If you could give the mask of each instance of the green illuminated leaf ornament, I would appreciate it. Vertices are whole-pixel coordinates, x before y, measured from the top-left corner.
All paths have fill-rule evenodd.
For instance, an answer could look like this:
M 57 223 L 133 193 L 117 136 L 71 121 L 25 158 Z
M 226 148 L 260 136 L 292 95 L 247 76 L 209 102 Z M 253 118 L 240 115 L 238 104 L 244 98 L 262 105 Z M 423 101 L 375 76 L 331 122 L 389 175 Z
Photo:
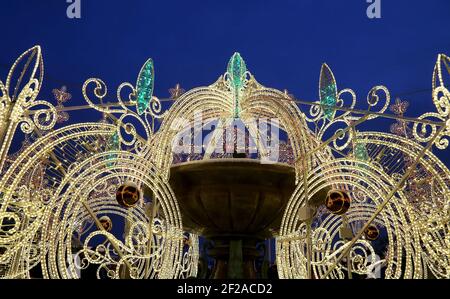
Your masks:
M 359 160 L 363 161 L 367 161 L 369 158 L 368 152 L 366 148 L 365 144 L 361 143 L 359 143 L 355 145 L 354 153 L 356 158 Z
M 238 52 L 235 52 L 231 58 L 230 59 L 227 67 L 227 71 L 230 77 L 232 83 L 235 90 L 241 89 L 244 85 L 245 77 L 246 70 L 247 71 L 245 62 L 241 56 Z
M 117 132 L 115 132 L 109 139 L 107 143 L 107 150 L 110 151 L 116 151 L 120 149 L 120 142 L 119 137 Z M 114 164 L 112 163 L 117 157 L 117 155 L 112 153 L 108 155 L 107 160 L 108 160 L 107 165 L 109 167 L 110 167 Z
M 152 60 L 150 57 L 145 63 L 141 69 L 137 80 L 136 87 L 136 106 L 138 114 L 141 116 L 148 107 L 153 95 L 154 85 L 154 65 Z
M 239 53 L 235 52 L 228 62 L 227 70 L 232 87 L 234 91 L 234 117 L 238 119 L 240 112 L 240 107 L 239 103 L 241 91 L 245 84 L 245 79 L 247 70 L 245 62 Z
M 327 64 L 323 64 L 321 70 L 320 75 L 319 88 L 319 92 L 320 104 L 327 106 L 324 107 L 322 106 L 324 117 L 329 120 L 333 120 L 335 113 L 335 109 L 330 107 L 325 107 L 328 106 L 336 106 L 337 102 L 338 95 L 336 82 L 333 74 L 331 70 Z
M 357 160 L 367 162 L 369 159 L 370 158 L 365 144 L 361 143 L 356 143 L 356 144 L 353 151 L 354 155 Z M 358 162 L 358 166 L 362 168 L 366 168 L 368 167 L 364 164 L 359 164 Z

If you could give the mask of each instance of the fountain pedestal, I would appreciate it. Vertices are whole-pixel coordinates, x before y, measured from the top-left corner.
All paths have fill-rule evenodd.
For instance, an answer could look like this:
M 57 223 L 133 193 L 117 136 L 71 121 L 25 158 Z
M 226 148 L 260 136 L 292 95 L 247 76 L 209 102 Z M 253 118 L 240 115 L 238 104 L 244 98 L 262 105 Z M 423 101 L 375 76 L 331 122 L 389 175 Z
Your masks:
M 278 231 L 286 205 L 295 187 L 295 172 L 293 167 L 282 163 L 264 164 L 257 160 L 247 159 L 219 159 L 187 162 L 171 166 L 170 183 L 179 203 L 183 220 L 184 229 L 201 235 L 215 244 L 207 253 L 216 260 L 212 278 L 256 278 L 254 263 L 259 254 L 256 248 L 256 243 L 271 237 Z

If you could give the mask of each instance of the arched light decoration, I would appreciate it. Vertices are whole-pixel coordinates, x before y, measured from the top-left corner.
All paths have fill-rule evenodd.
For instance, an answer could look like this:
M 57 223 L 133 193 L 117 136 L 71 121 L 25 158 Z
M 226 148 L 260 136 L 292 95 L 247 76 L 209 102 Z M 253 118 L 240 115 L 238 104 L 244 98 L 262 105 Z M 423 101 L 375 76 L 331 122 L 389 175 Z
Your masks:
M 95 99 L 103 99 L 107 93 L 106 85 L 100 79 L 88 79 L 83 87 L 83 92 L 90 107 L 111 116 L 113 124 L 106 122 L 79 123 L 62 127 L 43 135 L 41 131 L 49 127 L 28 120 L 25 116 L 33 112 L 30 108 L 37 103 L 47 105 L 48 110 L 38 110 L 34 115 L 52 115 L 53 107 L 50 103 L 35 100 L 38 92 L 38 82 L 33 75 L 19 96 L 12 109 L 4 110 L 11 101 L 4 85 L 0 82 L 2 93 L 0 111 L 6 116 L 1 123 L 2 142 L 1 146 L 2 154 L 9 151 L 9 138 L 13 135 L 15 127 L 7 122 L 16 111 L 18 118 L 14 125 L 24 122 L 23 132 L 41 135 L 16 156 L 8 166 L 2 169 L 0 183 L 0 277 L 13 278 L 29 278 L 31 269 L 39 268 L 43 278 L 79 278 L 87 267 L 93 267 L 98 278 L 185 278 L 195 275 L 197 269 L 198 251 L 197 235 L 190 234 L 191 244 L 186 247 L 179 208 L 167 182 L 152 162 L 144 159 L 143 147 L 155 137 L 151 119 L 160 117 L 159 101 L 153 95 L 153 62 L 149 59 L 141 69 L 136 86 L 125 82 L 118 88 L 119 105 L 111 106 L 91 102 L 86 89 L 92 84 L 96 87 L 93 92 Z M 115 199 L 116 191 L 122 184 L 132 182 L 144 196 L 132 207 L 122 207 Z M 111 221 L 125 222 L 125 235 L 114 235 L 114 228 L 110 231 L 105 230 L 102 216 L 110 217 Z M 129 101 L 122 101 L 120 90 L 130 88 Z M 40 47 L 27 50 L 18 60 L 32 52 L 40 58 Z M 29 173 L 41 176 L 34 184 L 27 184 Z M 136 125 L 141 125 L 148 139 L 144 140 L 137 133 Z M 9 76 L 7 86 L 13 86 Z M 136 112 L 128 107 L 136 105 Z M 126 133 L 130 138 L 124 139 Z

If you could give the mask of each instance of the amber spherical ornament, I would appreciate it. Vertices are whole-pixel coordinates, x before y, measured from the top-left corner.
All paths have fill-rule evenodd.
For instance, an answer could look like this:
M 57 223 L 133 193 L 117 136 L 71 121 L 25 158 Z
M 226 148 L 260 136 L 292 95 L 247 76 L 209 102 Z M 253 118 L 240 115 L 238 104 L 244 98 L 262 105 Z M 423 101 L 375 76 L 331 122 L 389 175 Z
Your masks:
M 141 192 L 139 188 L 138 188 L 136 184 L 129 182 L 121 185 L 118 189 L 116 193 L 116 199 L 120 206 L 127 207 L 127 208 L 132 207 L 141 199 Z
M 367 240 L 373 241 L 377 239 L 379 235 L 379 229 L 374 225 L 370 225 L 365 231 L 364 233 Z
M 327 195 L 325 202 L 325 205 L 328 210 L 333 214 L 337 215 L 341 215 L 347 212 L 350 206 L 350 198 L 346 191 L 339 190 L 330 190 Z
M 107 216 L 103 216 L 99 218 L 99 221 L 102 226 L 104 230 L 108 232 L 111 231 L 112 227 L 112 223 L 111 219 Z

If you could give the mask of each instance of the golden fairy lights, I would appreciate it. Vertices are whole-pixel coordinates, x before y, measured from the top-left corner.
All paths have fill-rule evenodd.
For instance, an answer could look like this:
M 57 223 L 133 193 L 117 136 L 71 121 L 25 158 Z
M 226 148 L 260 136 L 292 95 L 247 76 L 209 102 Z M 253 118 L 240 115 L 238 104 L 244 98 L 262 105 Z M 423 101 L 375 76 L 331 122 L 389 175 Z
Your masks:
M 371 272 L 379 266 L 385 267 L 385 278 L 425 278 L 431 275 L 438 278 L 450 278 L 448 238 L 449 234 L 448 209 L 449 201 L 450 171 L 430 150 L 432 144 L 443 150 L 446 146 L 445 133 L 448 129 L 448 92 L 441 80 L 440 91 L 444 96 L 435 102 L 440 113 L 428 113 L 418 118 L 414 124 L 414 130 L 421 126 L 431 128 L 430 136 L 424 137 L 425 131 L 414 140 L 382 132 L 356 132 L 351 129 L 343 146 L 334 144 L 334 140 L 344 140 L 344 129 L 338 128 L 335 135 L 324 143 L 332 144 L 338 158 L 319 165 L 315 169 L 307 171 L 305 179 L 300 181 L 290 201 L 286 210 L 277 244 L 277 258 L 280 277 L 287 278 L 337 278 L 352 277 L 355 273 L 371 276 Z M 310 230 L 312 249 L 308 250 L 307 237 L 297 237 L 306 234 L 305 223 L 299 219 L 298 212 L 301 207 L 309 205 L 307 199 L 325 188 L 336 188 L 337 185 L 351 193 L 352 202 L 348 211 L 340 216 L 329 213 L 319 215 Z M 387 235 L 388 243 L 384 256 L 374 259 L 373 247 L 367 235 L 367 229 L 374 229 L 374 224 L 378 231 L 381 226 Z M 410 181 L 419 179 L 427 173 L 431 175 L 427 183 L 432 186 L 419 198 L 414 198 L 421 204 L 413 204 L 407 189 Z M 316 128 L 328 128 L 340 121 L 356 121 L 350 117 L 341 118 L 334 113 L 332 121 L 319 117 L 312 120 Z M 371 90 L 368 97 L 368 103 L 372 108 L 380 99 Z M 364 147 L 363 155 L 357 154 L 355 146 L 349 147 L 350 142 Z M 430 115 L 438 118 L 441 122 L 420 122 Z M 321 108 L 315 108 L 310 111 L 319 115 L 323 113 Z M 390 102 L 387 89 L 380 87 L 387 96 L 386 103 Z M 384 112 L 389 105 L 384 104 L 380 111 Z M 419 142 L 429 142 L 424 148 Z M 345 232 L 350 228 L 356 228 L 351 233 Z M 436 98 L 437 92 L 435 88 L 432 96 Z M 349 128 L 351 122 L 343 126 Z M 354 101 L 350 107 L 354 108 Z
M 79 123 L 54 129 L 59 113 L 72 110 L 59 104 L 56 109 L 52 104 L 37 99 L 43 76 L 43 64 L 40 47 L 36 46 L 22 54 L 13 65 L 4 85 L 0 80 L 0 172 L 0 278 L 29 278 L 32 270 L 40 267 L 43 278 L 79 278 L 88 267 L 94 267 L 97 278 L 184 278 L 196 276 L 199 253 L 198 235 L 184 232 L 177 200 L 168 182 L 173 158 L 173 140 L 195 121 L 197 110 L 202 112 L 201 126 L 217 119 L 216 129 L 209 142 L 203 146 L 199 159 L 214 159 L 216 137 L 237 118 L 242 121 L 262 159 L 270 152 L 261 138 L 255 118 L 278 118 L 278 126 L 289 137 L 290 161 L 296 169 L 296 187 L 286 208 L 277 237 L 276 255 L 279 277 L 284 278 L 351 278 L 356 275 L 374 276 L 377 269 L 385 267 L 384 278 L 450 278 L 450 171 L 431 151 L 432 146 L 442 150 L 447 149 L 450 132 L 450 94 L 444 78 L 444 66 L 448 72 L 449 57 L 440 54 L 433 75 L 433 99 L 437 112 L 426 113 L 415 119 L 411 119 L 413 139 L 382 132 L 358 131 L 359 124 L 380 117 L 403 119 L 403 115 L 385 115 L 390 103 L 390 94 L 385 86 L 376 86 L 367 93 L 367 110 L 356 110 L 356 93 L 350 89 L 339 90 L 334 75 L 328 65 L 322 65 L 319 86 L 319 101 L 313 103 L 295 99 L 288 93 L 262 86 L 246 68 L 246 64 L 238 53 L 234 54 L 225 73 L 214 84 L 185 91 L 178 86 L 171 92 L 173 105 L 164 112 L 161 100 L 153 95 L 154 74 L 152 61 L 148 60 L 140 71 L 136 84 L 122 83 L 116 91 L 117 103 L 105 103 L 108 89 L 102 79 L 90 78 L 83 84 L 82 94 L 89 105 L 78 109 L 94 109 L 104 114 L 101 122 Z M 8 152 L 18 125 L 24 134 L 36 136 L 15 156 Z M 373 242 L 383 236 L 388 240 L 384 255 L 377 254 Z M 325 193 L 323 201 L 311 202 L 315 195 Z M 300 217 L 304 208 L 312 212 L 308 218 Z M 310 106 L 304 113 L 300 105 Z M 116 233 L 121 226 L 123 234 Z

